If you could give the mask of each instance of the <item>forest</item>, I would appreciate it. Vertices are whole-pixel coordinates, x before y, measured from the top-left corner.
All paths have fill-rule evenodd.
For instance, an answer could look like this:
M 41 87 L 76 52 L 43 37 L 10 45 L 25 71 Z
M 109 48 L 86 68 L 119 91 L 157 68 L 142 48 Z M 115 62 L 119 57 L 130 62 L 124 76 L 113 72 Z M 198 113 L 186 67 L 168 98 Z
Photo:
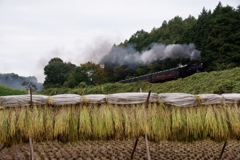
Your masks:
M 129 38 L 119 44 L 114 44 L 108 54 L 97 64 L 90 62 L 77 66 L 69 62 L 65 62 L 61 59 L 56 57 L 50 60 L 48 64 L 44 68 L 45 79 L 44 84 L 44 89 L 57 87 L 72 88 L 83 86 L 94 86 L 107 83 L 117 82 L 124 79 L 142 75 L 172 68 L 182 64 L 203 63 L 206 72 L 215 71 L 221 71 L 227 69 L 231 69 L 240 66 L 240 6 L 222 6 L 221 2 L 219 2 L 213 11 L 203 8 L 197 19 L 190 15 L 185 19 L 177 16 L 168 21 L 163 21 L 160 27 L 155 27 L 149 32 L 140 29 Z

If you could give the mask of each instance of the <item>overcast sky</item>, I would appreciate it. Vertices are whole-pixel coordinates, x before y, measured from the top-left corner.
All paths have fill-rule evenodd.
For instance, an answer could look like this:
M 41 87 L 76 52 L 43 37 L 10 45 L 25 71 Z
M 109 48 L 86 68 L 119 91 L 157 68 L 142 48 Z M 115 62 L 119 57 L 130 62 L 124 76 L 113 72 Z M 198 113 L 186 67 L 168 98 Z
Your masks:
M 57 57 L 61 58 L 64 62 L 70 62 L 79 65 L 88 61 L 96 63 L 100 60 L 102 56 L 108 53 L 113 44 L 118 44 L 131 36 L 137 31 L 142 29 L 149 32 L 154 28 L 159 28 L 164 20 L 168 21 L 176 16 L 180 16 L 184 19 L 191 15 L 197 19 L 203 8 L 213 11 L 219 2 L 218 0 L 125 0 L 35 0 L 0 0 L 0 73 L 15 73 L 21 76 L 36 76 L 39 82 L 44 82 L 44 68 L 51 58 Z M 229 5 L 235 8 L 240 4 L 238 0 L 221 0 L 223 6 Z

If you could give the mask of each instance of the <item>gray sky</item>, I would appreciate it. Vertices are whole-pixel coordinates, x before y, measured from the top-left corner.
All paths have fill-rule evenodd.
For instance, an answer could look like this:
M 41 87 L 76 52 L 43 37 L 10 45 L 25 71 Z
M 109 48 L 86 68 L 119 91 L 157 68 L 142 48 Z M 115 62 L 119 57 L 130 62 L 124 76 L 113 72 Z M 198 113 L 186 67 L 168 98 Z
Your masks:
M 118 44 L 126 39 L 129 39 L 132 34 L 141 29 L 150 32 L 154 27 L 159 28 L 164 20 L 168 21 L 178 15 L 184 19 L 191 15 L 197 19 L 203 8 L 213 11 L 219 2 L 218 0 L 123 0 L 54 0 L 0 0 L 0 73 L 15 73 L 21 76 L 36 76 L 39 82 L 44 82 L 44 68 L 51 58 L 58 57 L 64 61 L 73 63 L 77 65 L 90 61 L 97 63 L 103 56 L 107 54 L 114 43 Z M 223 6 L 229 5 L 235 8 L 240 4 L 237 0 L 221 0 Z

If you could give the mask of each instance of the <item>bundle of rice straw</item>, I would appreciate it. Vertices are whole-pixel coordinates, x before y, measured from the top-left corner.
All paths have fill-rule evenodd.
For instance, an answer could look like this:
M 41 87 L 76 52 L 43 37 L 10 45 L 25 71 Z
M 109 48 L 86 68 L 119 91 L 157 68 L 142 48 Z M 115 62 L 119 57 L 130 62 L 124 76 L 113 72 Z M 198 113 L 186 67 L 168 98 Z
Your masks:
M 234 93 L 229 93 L 227 94 L 222 94 L 224 100 L 224 104 L 240 104 L 240 94 Z
M 198 94 L 200 95 L 196 95 L 199 97 L 200 101 L 199 103 L 202 105 L 208 105 L 217 104 L 221 104 L 222 102 L 222 96 L 217 94 Z
M 86 103 L 101 104 L 106 102 L 106 95 L 102 94 L 91 94 L 87 95 L 84 95 L 83 98 L 85 102 L 86 100 Z
M 158 93 L 160 100 L 160 102 L 172 105 L 181 107 L 184 106 L 196 106 L 198 104 L 197 101 L 196 97 L 195 96 L 191 94 L 181 93 L 160 93 L 159 95 Z
M 138 104 L 146 102 L 148 95 L 148 93 L 146 92 L 140 92 L 142 93 L 136 92 L 133 92 L 129 93 L 125 93 L 109 94 L 107 97 L 107 102 L 111 104 Z M 158 100 L 158 95 L 155 93 L 151 93 L 149 98 L 149 102 L 152 103 L 157 102 Z
M 14 107 L 29 106 L 30 104 L 30 95 L 16 95 L 12 96 L 0 96 L 0 106 L 10 107 Z M 48 96 L 38 95 L 33 95 L 32 97 L 32 101 L 34 105 L 43 105 L 47 104 L 48 100 Z
M 82 102 L 82 97 L 80 95 L 74 94 L 60 94 L 58 95 L 50 96 L 50 102 L 49 102 L 50 104 L 55 106 L 60 105 L 78 104 Z

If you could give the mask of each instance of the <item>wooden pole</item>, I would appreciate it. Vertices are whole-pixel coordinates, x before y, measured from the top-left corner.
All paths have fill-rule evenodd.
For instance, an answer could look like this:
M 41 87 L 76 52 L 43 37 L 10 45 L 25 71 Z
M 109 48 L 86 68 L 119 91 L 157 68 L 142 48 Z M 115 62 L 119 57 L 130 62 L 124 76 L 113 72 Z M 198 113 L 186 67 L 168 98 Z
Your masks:
M 6 144 L 5 144 L 1 147 L 0 151 L 2 151 L 6 146 Z
M 147 134 L 145 134 L 145 141 L 146 145 L 147 159 L 150 160 L 151 160 L 149 148 L 149 146 Z
M 148 108 L 149 98 L 150 98 L 151 90 L 149 90 L 148 95 L 146 102 L 145 106 L 146 104 L 146 108 Z
M 134 153 L 136 149 L 138 143 L 139 137 L 137 137 L 135 142 L 134 147 L 131 154 L 131 160 L 133 159 L 134 155 Z
M 226 140 L 223 146 L 219 159 L 221 159 L 224 152 L 225 148 L 227 144 L 227 140 Z
M 29 87 L 30 93 L 30 108 L 32 109 L 33 108 L 32 101 L 32 87 L 31 86 Z
M 151 160 L 149 147 L 148 138 L 146 132 L 145 135 L 145 141 L 146 145 L 147 159 L 150 160 Z M 146 103 L 146 108 L 148 108 L 149 100 L 151 92 L 151 89 L 148 93 L 148 95 Z
M 149 160 L 151 160 L 149 148 L 148 138 L 146 133 L 144 134 L 146 146 L 147 158 Z M 131 154 L 131 159 L 135 158 L 134 157 L 134 153 L 136 149 L 138 143 L 139 137 L 137 137 L 135 142 L 134 147 Z M 151 90 L 148 92 L 148 96 L 145 104 L 146 108 L 148 108 L 149 98 L 150 98 Z M 141 88 L 140 91 L 141 93 Z
M 30 160 L 34 160 L 34 154 L 33 143 L 31 135 L 29 138 L 30 152 Z M 29 87 L 30 91 L 30 108 L 32 109 L 33 108 L 32 99 L 32 87 L 31 86 Z
M 29 137 L 30 151 L 30 160 L 34 160 L 34 155 L 33 144 L 32 139 L 33 138 Z

